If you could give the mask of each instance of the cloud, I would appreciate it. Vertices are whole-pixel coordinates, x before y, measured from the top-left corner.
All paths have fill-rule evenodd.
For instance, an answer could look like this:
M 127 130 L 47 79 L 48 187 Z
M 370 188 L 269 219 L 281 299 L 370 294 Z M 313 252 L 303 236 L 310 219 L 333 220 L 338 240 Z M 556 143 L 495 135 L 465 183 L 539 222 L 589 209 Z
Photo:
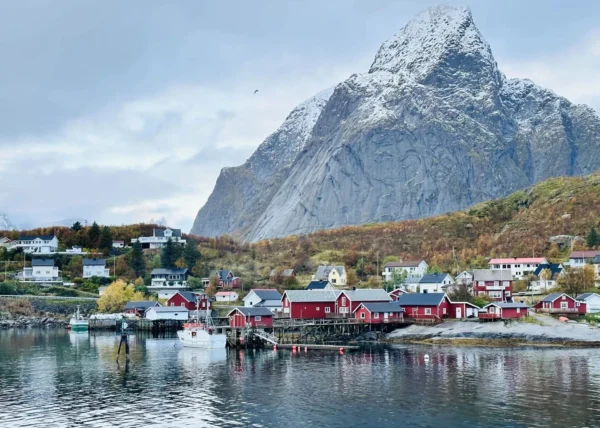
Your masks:
M 586 34 L 581 41 L 564 50 L 542 55 L 522 61 L 512 61 L 509 57 L 499 61 L 503 72 L 510 77 L 527 78 L 539 85 L 550 89 L 573 102 L 587 104 L 600 113 L 600 28 Z

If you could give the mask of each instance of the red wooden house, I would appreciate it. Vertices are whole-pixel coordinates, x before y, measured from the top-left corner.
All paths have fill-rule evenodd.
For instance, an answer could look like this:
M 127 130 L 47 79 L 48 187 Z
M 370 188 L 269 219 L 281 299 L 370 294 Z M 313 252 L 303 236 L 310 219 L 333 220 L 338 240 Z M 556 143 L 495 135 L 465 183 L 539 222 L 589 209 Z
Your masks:
M 286 290 L 282 297 L 282 311 L 284 317 L 289 317 L 293 319 L 320 319 L 325 318 L 330 314 L 336 313 L 336 302 L 340 292 L 333 290 Z
M 444 318 L 464 319 L 465 318 L 477 318 L 479 309 L 476 305 L 466 302 L 452 302 L 445 293 L 410 293 L 401 295 L 395 303 L 404 308 L 404 317 L 416 319 L 429 319 L 440 320 Z
M 196 293 L 188 291 L 179 291 L 166 301 L 167 306 L 180 306 L 184 307 L 190 311 L 201 310 L 199 311 L 204 311 L 212 308 L 211 303 L 207 294 L 201 293 Z
M 260 307 L 237 307 L 228 313 L 230 327 L 239 328 L 249 327 L 262 328 L 271 328 L 273 325 L 273 313 L 268 308 Z
M 473 296 L 486 296 L 495 301 L 505 302 L 512 298 L 513 288 L 513 278 L 510 270 L 475 269 L 473 272 Z
M 350 316 L 357 308 L 360 304 L 369 302 L 373 303 L 378 302 L 388 302 L 392 301 L 391 297 L 382 289 L 359 289 L 340 292 L 336 300 L 336 306 L 334 312 L 346 316 Z
M 403 321 L 403 317 L 404 309 L 396 303 L 387 302 L 383 303 L 361 303 L 354 312 L 355 318 L 361 323 L 373 324 L 390 323 L 398 323 Z
M 395 289 L 389 293 L 388 293 L 390 297 L 393 301 L 397 301 L 398 298 L 403 294 L 409 293 L 406 290 L 401 288 L 396 288 L 398 289 Z
M 217 279 L 217 284 L 219 287 L 230 288 L 241 288 L 241 279 L 235 276 L 232 271 L 222 269 L 215 272 Z
M 528 315 L 528 306 L 523 303 L 516 303 L 494 302 L 487 305 L 483 308 L 487 312 L 478 314 L 481 320 L 512 319 L 517 319 Z
M 578 301 L 565 293 L 554 293 L 547 296 L 541 300 L 533 307 L 536 312 L 552 313 L 557 314 L 585 314 L 587 309 L 585 302 Z

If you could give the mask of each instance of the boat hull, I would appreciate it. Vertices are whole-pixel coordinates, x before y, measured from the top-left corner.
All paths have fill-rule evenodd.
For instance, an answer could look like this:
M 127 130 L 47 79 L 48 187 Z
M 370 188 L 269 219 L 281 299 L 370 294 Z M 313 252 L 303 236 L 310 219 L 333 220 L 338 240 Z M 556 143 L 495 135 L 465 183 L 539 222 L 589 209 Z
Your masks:
M 75 321 L 71 321 L 69 325 L 70 329 L 73 331 L 87 331 L 89 327 L 87 322 Z
M 226 347 L 226 335 L 218 334 L 210 334 L 204 330 L 190 331 L 183 330 L 177 332 L 178 338 L 184 347 L 195 348 L 213 349 L 224 348 Z

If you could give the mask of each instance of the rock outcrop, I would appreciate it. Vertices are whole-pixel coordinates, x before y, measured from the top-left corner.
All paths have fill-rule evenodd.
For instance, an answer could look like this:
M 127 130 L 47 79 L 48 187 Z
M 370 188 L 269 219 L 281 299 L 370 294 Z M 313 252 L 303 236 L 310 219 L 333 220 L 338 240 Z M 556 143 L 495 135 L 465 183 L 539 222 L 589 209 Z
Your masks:
M 591 108 L 577 105 L 527 80 L 508 79 L 499 71 L 489 46 L 476 27 L 469 9 L 450 6 L 429 8 L 414 19 L 380 48 L 369 71 L 351 77 L 337 86 L 333 92 L 312 101 L 311 120 L 304 120 L 290 132 L 281 131 L 294 115 L 301 115 L 301 107 L 297 108 L 278 131 L 267 139 L 244 166 L 223 169 L 213 193 L 198 215 L 191 233 L 212 236 L 230 233 L 251 240 L 311 232 L 321 229 L 372 222 L 419 218 L 461 209 L 485 200 L 501 197 L 551 176 L 588 174 L 600 168 L 600 119 Z

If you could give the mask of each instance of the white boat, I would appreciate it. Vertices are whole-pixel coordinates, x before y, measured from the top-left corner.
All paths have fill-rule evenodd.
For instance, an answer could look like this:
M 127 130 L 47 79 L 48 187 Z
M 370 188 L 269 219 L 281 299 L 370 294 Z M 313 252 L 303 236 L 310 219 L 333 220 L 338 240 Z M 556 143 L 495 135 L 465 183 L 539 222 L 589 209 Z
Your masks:
M 205 323 L 199 323 L 198 310 L 197 312 L 196 322 L 183 324 L 183 330 L 177 332 L 178 337 L 184 347 L 213 349 L 216 348 L 225 348 L 227 337 L 223 334 L 217 334 L 210 316 L 210 310 L 205 311 L 207 312 Z
M 89 325 L 89 321 L 83 317 L 80 313 L 80 306 L 77 306 L 77 310 L 70 320 L 69 327 L 70 325 L 71 330 L 75 331 L 77 330 L 81 331 L 82 330 L 86 330 L 87 332 Z

